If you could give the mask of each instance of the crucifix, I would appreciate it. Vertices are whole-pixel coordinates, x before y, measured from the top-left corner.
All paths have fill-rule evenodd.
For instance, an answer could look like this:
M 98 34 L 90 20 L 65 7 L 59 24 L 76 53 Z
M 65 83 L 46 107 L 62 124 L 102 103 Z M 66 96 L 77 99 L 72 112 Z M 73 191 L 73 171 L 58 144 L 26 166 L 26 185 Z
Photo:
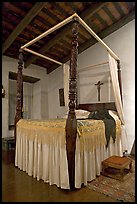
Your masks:
M 98 94 L 98 101 L 100 101 L 100 86 L 104 84 L 99 81 L 95 84 L 97 86 Z

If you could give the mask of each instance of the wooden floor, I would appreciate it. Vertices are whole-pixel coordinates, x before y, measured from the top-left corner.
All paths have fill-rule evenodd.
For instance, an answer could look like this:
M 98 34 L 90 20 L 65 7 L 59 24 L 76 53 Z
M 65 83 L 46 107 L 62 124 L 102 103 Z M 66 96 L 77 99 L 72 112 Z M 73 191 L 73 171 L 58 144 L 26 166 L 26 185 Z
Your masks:
M 50 186 L 49 184 L 43 182 L 42 180 L 38 181 L 35 178 L 28 176 L 28 174 L 24 172 L 19 170 L 18 168 L 14 166 L 14 154 L 13 150 L 9 150 L 11 151 L 3 151 L 2 154 L 2 202 L 120 202 L 109 197 L 91 190 L 86 187 L 84 187 L 78 190 L 73 191 L 63 190 L 59 188 L 55 185 Z

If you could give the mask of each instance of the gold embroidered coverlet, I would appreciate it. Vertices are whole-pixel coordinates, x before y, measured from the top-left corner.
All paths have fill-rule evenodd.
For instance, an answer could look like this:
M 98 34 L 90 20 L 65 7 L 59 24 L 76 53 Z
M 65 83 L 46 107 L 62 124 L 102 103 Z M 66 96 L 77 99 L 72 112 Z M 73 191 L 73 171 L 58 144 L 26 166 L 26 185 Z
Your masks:
M 65 129 L 66 123 L 66 119 L 56 118 L 58 119 L 38 120 L 24 119 L 20 119 L 18 123 L 17 124 L 17 137 L 24 137 L 28 140 L 32 140 L 38 143 L 45 144 L 56 145 L 54 146 L 59 145 L 63 147 L 66 143 L 66 137 L 65 139 L 66 134 Z M 80 147 L 81 151 L 87 150 L 91 150 L 97 147 L 99 147 L 106 144 L 105 132 L 105 128 L 104 124 L 102 120 L 84 119 L 78 119 L 77 122 L 77 136 L 80 140 Z M 121 135 L 121 123 L 119 119 L 116 120 L 116 140 L 120 140 L 119 139 Z M 109 141 L 112 142 L 114 141 Z

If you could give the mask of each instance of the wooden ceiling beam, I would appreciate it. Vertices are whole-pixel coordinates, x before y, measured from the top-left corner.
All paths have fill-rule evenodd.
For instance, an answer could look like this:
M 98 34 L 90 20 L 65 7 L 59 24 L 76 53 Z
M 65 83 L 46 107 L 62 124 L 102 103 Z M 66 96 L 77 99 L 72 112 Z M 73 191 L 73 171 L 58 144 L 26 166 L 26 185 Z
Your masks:
M 62 7 L 57 3 L 59 2 L 50 2 L 50 3 L 53 7 L 54 8 L 58 11 L 59 11 L 60 15 L 62 15 L 62 14 L 66 16 L 66 18 L 70 16 L 69 15 L 67 11 Z
M 2 54 L 6 53 L 5 52 L 10 46 L 14 41 L 16 38 L 25 28 L 32 20 L 41 10 L 45 5 L 45 2 L 36 2 L 35 4 L 25 16 L 18 25 L 12 32 L 8 38 L 5 42 L 2 47 Z
M 42 54 L 44 54 L 44 52 L 48 51 L 49 48 L 53 46 L 56 42 L 62 39 L 62 38 L 65 34 L 66 33 L 70 32 L 72 28 L 72 23 L 70 23 L 57 34 L 54 39 L 51 40 L 41 48 L 40 48 L 38 52 Z M 105 5 L 106 5 L 106 2 L 100 2 L 96 3 L 93 7 L 92 3 L 91 6 L 85 11 L 84 12 L 84 13 L 79 14 L 82 19 L 86 21 L 87 19 L 93 15 L 94 15 L 95 11 L 96 11 Z M 25 69 L 26 68 L 38 58 L 38 57 L 33 55 L 26 61 L 25 65 Z
M 51 40 L 41 48 L 38 50 L 38 53 L 43 54 L 47 51 L 49 50 L 47 49 L 49 49 L 58 41 L 63 38 L 64 34 L 64 32 L 69 32 L 72 24 L 68 24 L 65 28 L 65 29 L 62 30 L 64 31 L 60 31 L 54 38 L 54 39 Z M 35 56 L 33 55 L 25 62 L 24 67 L 26 68 L 35 61 L 35 60 L 39 57 L 35 55 Z
M 125 14 L 120 5 L 119 2 L 115 2 L 113 3 L 115 7 L 118 11 L 120 15 L 120 16 L 124 16 Z
M 109 2 L 97 2 L 95 3 L 96 2 L 92 3 L 90 7 L 86 10 L 84 11 L 80 17 L 83 18 L 84 21 L 86 21 L 97 12 L 107 4 Z
M 134 19 L 135 19 L 135 11 L 132 11 L 131 13 L 126 16 L 125 16 L 120 20 L 107 28 L 99 34 L 98 34 L 101 39 L 102 39 L 109 35 L 120 28 Z M 78 52 L 79 54 L 90 47 L 96 43 L 97 43 L 97 40 L 96 39 L 92 37 L 93 38 L 89 40 L 78 48 Z M 47 69 L 47 74 L 48 74 L 60 66 L 56 65 L 53 65 L 48 71 Z M 64 57 L 62 62 L 65 63 L 70 59 L 70 56 L 67 56 L 65 59 Z
M 100 33 L 98 35 L 101 39 L 105 38 L 107 36 L 120 28 L 126 24 L 131 21 L 135 18 L 135 11 L 132 12 L 126 16 L 125 15 L 122 19 L 115 23 L 110 26 L 104 30 Z M 91 39 L 89 40 L 85 43 L 79 47 L 79 53 L 83 52 L 85 50 L 97 42 L 95 39 Z
M 109 16 L 113 23 L 116 22 L 117 19 L 115 17 L 108 8 L 109 7 L 103 7 L 104 12 Z

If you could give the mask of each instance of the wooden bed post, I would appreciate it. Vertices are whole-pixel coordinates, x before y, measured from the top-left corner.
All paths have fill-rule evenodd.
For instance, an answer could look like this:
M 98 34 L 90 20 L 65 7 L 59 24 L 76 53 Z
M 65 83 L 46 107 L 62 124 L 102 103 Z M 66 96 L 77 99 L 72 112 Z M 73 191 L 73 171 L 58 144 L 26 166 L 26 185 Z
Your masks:
M 76 144 L 77 126 L 77 122 L 75 113 L 76 105 L 76 93 L 77 83 L 76 78 L 77 66 L 77 62 L 78 48 L 77 50 L 78 44 L 77 40 L 78 36 L 78 20 L 75 16 L 73 20 L 73 24 L 72 35 L 73 33 L 72 47 L 70 63 L 70 70 L 69 89 L 69 110 L 68 117 L 66 121 L 66 147 L 68 164 L 69 180 L 70 188 L 72 191 L 75 187 L 75 154 Z
M 17 89 L 16 104 L 16 110 L 14 124 L 14 130 L 15 146 L 16 144 L 16 123 L 22 118 L 22 114 L 23 100 L 23 77 L 22 73 L 23 65 L 23 52 L 20 48 L 19 53 L 19 60 L 18 65 L 17 80 Z
M 117 67 L 118 71 L 117 69 L 118 73 L 118 78 L 120 90 L 121 98 L 122 101 L 122 84 L 121 77 L 121 73 L 120 60 L 117 60 Z

